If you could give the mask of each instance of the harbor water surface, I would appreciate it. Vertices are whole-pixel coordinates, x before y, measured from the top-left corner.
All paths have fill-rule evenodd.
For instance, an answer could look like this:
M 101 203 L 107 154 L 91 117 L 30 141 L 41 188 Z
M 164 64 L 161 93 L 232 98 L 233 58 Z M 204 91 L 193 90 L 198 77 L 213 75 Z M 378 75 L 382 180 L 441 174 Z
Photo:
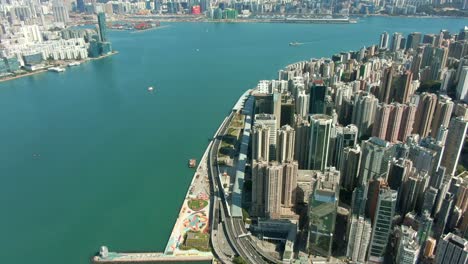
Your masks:
M 64 73 L 48 72 L 7 82 L 0 83 L 0 234 L 0 258 L 2 263 L 28 264 L 33 263 L 62 264 L 85 264 L 101 245 L 107 245 L 111 251 L 163 251 L 193 173 L 187 166 L 188 159 L 201 157 L 211 137 L 234 103 L 246 89 L 254 87 L 258 80 L 277 78 L 277 70 L 290 63 L 315 57 L 330 56 L 335 52 L 358 49 L 377 42 L 382 31 L 409 33 L 413 31 L 436 33 L 441 29 L 456 31 L 468 24 L 468 19 L 429 19 L 372 17 L 362 19 L 356 24 L 257 24 L 171 23 L 165 28 L 134 34 L 127 32 L 109 32 L 110 40 L 119 54 L 70 68 Z M 297 41 L 305 44 L 291 47 L 287 44 Z M 150 85 L 155 88 L 152 93 L 147 90 Z

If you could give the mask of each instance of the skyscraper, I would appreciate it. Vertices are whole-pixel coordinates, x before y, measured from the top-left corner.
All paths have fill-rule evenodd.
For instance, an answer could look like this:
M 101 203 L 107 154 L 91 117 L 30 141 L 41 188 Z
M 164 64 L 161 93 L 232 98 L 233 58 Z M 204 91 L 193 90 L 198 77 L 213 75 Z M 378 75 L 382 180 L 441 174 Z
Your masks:
M 432 125 L 432 120 L 437 102 L 437 97 L 435 94 L 427 93 L 422 93 L 420 96 L 419 104 L 418 104 L 413 132 L 418 134 L 422 137 L 426 137 L 429 133 Z
M 371 137 L 371 138 L 367 140 L 362 142 L 361 147 L 362 154 L 361 155 L 361 160 L 359 176 L 358 185 L 362 185 L 367 183 L 371 179 L 377 179 L 380 177 L 386 178 L 385 175 L 387 172 L 389 161 L 393 158 L 395 150 L 393 146 L 389 142 L 375 137 Z
M 285 125 L 278 130 L 277 141 L 277 160 L 282 163 L 285 162 L 292 161 L 294 158 L 294 148 L 295 132 L 293 128 L 288 125 Z
M 447 168 L 447 173 L 454 175 L 456 170 L 457 165 L 460 157 L 460 154 L 464 144 L 467 130 L 468 126 L 468 121 L 461 117 L 454 117 L 450 122 L 448 134 L 445 144 L 445 149 L 442 160 L 442 165 Z
M 373 95 L 369 93 L 365 92 L 361 92 L 355 96 L 354 101 L 354 107 L 352 115 L 352 123 L 358 127 L 358 138 L 360 139 L 365 138 L 370 136 L 372 132 L 372 127 L 374 120 L 376 109 L 378 102 L 377 98 Z
M 422 38 L 422 34 L 419 32 L 412 32 L 414 33 L 410 33 L 407 38 L 406 47 L 407 49 L 411 49 L 416 50 L 420 43 Z
M 310 117 L 310 131 L 309 150 L 307 168 L 311 170 L 319 170 L 323 171 L 327 165 L 328 159 L 328 153 L 330 140 L 330 136 L 332 125 L 332 119 L 330 116 L 321 114 L 316 114 L 311 116 Z
M 354 189 L 354 188 L 357 183 L 357 178 L 359 170 L 361 155 L 360 147 L 358 145 L 354 147 L 345 147 L 343 150 L 339 168 L 340 168 L 340 171 L 342 179 L 342 186 L 346 189 L 350 191 Z
M 458 84 L 456 88 L 456 96 L 457 100 L 462 100 L 466 102 L 468 102 L 468 66 L 463 66 L 462 70 L 461 71 L 459 80 Z
M 394 34 L 393 32 L 392 39 L 391 48 L 390 48 L 392 52 L 395 52 L 399 50 L 400 49 L 400 45 L 402 41 L 403 37 L 401 33 L 395 32 Z
M 445 95 L 439 95 L 439 97 L 435 110 L 434 117 L 433 117 L 431 133 L 430 132 L 431 137 L 436 138 L 438 133 L 441 126 L 444 127 L 448 127 L 453 109 L 454 108 L 454 104 L 450 98 L 451 97 L 449 97 Z
M 381 49 L 388 49 L 389 38 L 389 34 L 387 32 L 383 32 L 380 36 L 379 47 Z
M 443 264 L 447 263 L 454 264 L 463 264 L 468 262 L 468 241 L 456 235 L 449 233 L 442 238 L 439 242 L 436 253 L 435 262 L 437 264 Z
M 101 42 L 107 42 L 107 32 L 106 17 L 104 12 L 101 12 L 97 14 L 98 19 L 99 33 L 99 37 Z
M 296 138 L 295 139 L 295 157 L 294 159 L 298 161 L 299 167 L 301 169 L 307 168 L 308 158 L 309 147 L 310 133 L 310 123 L 306 120 L 301 118 L 297 118 L 296 122 L 295 131 Z
M 383 103 L 381 103 L 377 105 L 373 127 L 372 136 L 380 138 L 384 140 L 386 139 L 386 135 L 388 127 L 388 121 L 389 123 L 391 113 L 394 107 L 391 105 Z
M 279 163 L 273 162 L 266 168 L 265 187 L 265 214 L 267 218 L 274 219 L 279 219 L 281 215 L 281 198 L 283 182 L 282 183 L 283 177 L 283 168 Z
M 350 220 L 350 226 L 348 234 L 346 256 L 352 261 L 358 263 L 365 263 L 367 250 L 369 245 L 372 229 L 371 224 L 369 219 L 362 216 L 352 216 Z
M 54 21 L 57 22 L 67 24 L 69 21 L 69 15 L 68 10 L 64 5 L 62 2 L 57 1 L 53 3 L 52 8 L 54 16 Z
M 296 161 L 290 161 L 282 164 L 283 168 L 283 175 L 281 195 L 281 203 L 282 207 L 290 208 L 294 206 L 296 199 L 297 176 L 298 174 L 298 165 Z
M 384 257 L 389 239 L 390 234 L 392 226 L 392 220 L 395 212 L 395 208 L 397 199 L 397 192 L 388 188 L 381 188 L 378 195 L 378 199 L 376 211 L 373 226 L 372 234 L 369 251 L 369 261 L 377 263 L 383 263 Z
M 309 208 L 309 229 L 308 248 L 309 254 L 317 255 L 329 258 L 331 254 L 337 211 L 338 207 L 339 189 L 338 185 L 340 180 L 339 172 L 332 170 L 328 170 L 317 175 L 317 181 L 312 195 L 310 197 Z
M 420 250 L 420 246 L 417 240 L 417 232 L 410 227 L 403 225 L 400 227 L 401 231 L 399 233 L 400 238 L 397 244 L 397 254 L 395 259 L 397 264 L 416 264 L 417 262 Z
M 264 216 L 265 208 L 265 192 L 264 188 L 266 180 L 266 173 L 267 175 L 266 169 L 268 166 L 268 161 L 262 161 L 252 160 L 252 199 L 251 214 L 255 216 Z
M 277 124 L 275 116 L 271 114 L 256 114 L 254 118 L 254 130 L 255 132 L 255 127 L 258 127 L 258 125 L 263 125 L 269 127 L 268 131 L 269 135 L 269 155 L 268 159 L 271 160 L 275 160 L 276 158 L 276 152 L 277 128 Z M 254 144 L 255 150 L 259 148 L 255 145 Z M 254 131 L 254 139 L 256 138 L 255 133 Z M 263 128 L 262 131 L 266 131 Z M 263 142 L 267 142 L 264 139 Z M 263 151 L 262 154 L 264 153 Z
M 252 160 L 263 160 L 268 161 L 269 159 L 270 143 L 270 127 L 264 124 L 257 124 L 253 126 L 252 141 Z
M 309 111 L 309 95 L 304 93 L 306 92 L 304 91 L 300 91 L 297 97 L 296 102 L 296 113 L 303 118 L 304 118 L 308 115 Z
M 415 105 L 411 103 L 409 103 L 403 106 L 404 108 L 400 125 L 400 128 L 398 136 L 398 140 L 402 142 L 406 142 L 407 137 L 412 133 L 415 119 L 415 114 L 416 116 L 417 109 Z
M 336 138 L 334 148 L 331 152 L 331 160 L 330 164 L 335 167 L 339 167 L 341 163 L 341 159 L 344 148 L 348 147 L 352 147 L 356 146 L 357 142 L 357 138 L 358 130 L 355 125 L 352 124 L 345 127 L 337 126 L 335 127 L 336 131 Z
M 327 88 L 326 86 L 322 86 L 316 85 L 315 84 L 311 86 L 309 97 L 310 95 L 309 102 L 309 113 L 312 114 L 324 114 L 325 106 L 325 100 L 327 93 Z

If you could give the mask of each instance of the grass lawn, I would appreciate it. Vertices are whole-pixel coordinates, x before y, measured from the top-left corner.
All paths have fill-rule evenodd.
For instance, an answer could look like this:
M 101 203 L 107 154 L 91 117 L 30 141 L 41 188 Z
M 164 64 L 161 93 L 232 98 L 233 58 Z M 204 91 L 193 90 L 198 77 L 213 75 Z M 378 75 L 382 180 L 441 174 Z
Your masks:
M 207 206 L 208 202 L 208 201 L 200 199 L 192 199 L 188 201 L 188 206 L 191 210 L 196 211 L 198 211 L 202 209 Z

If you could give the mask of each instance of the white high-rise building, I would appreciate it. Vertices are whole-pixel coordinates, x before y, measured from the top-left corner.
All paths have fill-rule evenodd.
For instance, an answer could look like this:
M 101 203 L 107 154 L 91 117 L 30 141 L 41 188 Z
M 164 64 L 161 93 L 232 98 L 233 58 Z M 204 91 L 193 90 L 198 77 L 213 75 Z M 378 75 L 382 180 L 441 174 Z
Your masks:
M 468 66 L 464 66 L 461 71 L 461 72 L 458 84 L 456 88 L 456 98 L 463 101 L 468 102 Z
M 369 219 L 365 219 L 361 216 L 357 217 L 352 215 L 349 232 L 348 239 L 346 255 L 351 261 L 358 263 L 365 263 L 366 255 L 370 240 L 372 229 L 371 224 Z
M 445 149 L 444 154 L 442 160 L 442 165 L 447 169 L 447 173 L 454 175 L 460 156 L 465 140 L 467 130 L 468 126 L 468 120 L 466 120 L 462 117 L 454 117 L 450 122 L 448 133 L 445 144 Z
M 304 92 L 306 91 L 300 91 L 297 97 L 296 102 L 296 113 L 303 118 L 307 116 L 309 111 L 309 95 Z
M 295 132 L 293 128 L 288 125 L 285 125 L 278 130 L 277 141 L 277 160 L 282 163 L 285 162 L 293 161 L 294 157 L 294 150 Z
M 275 160 L 276 158 L 276 148 L 277 128 L 277 124 L 276 120 L 275 115 L 271 114 L 256 114 L 254 118 L 254 126 L 261 125 L 259 124 L 269 127 L 269 154 L 268 159 L 271 160 Z
M 54 21 L 57 22 L 67 24 L 69 21 L 69 15 L 68 10 L 64 5 L 64 4 L 58 1 L 54 3 L 52 8 L 53 10 L 54 17 Z

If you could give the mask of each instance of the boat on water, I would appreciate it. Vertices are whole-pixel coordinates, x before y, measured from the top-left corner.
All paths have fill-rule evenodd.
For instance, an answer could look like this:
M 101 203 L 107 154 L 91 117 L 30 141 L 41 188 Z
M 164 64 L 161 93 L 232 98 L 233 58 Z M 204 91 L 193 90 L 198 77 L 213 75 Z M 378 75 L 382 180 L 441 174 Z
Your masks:
M 146 89 L 150 92 L 154 91 L 154 87 L 151 86 Z
M 76 61 L 77 62 L 72 62 L 68 64 L 69 67 L 76 66 L 80 65 L 80 62 Z
M 48 69 L 48 71 L 60 73 L 58 72 L 64 72 L 65 70 L 65 68 L 59 67 L 52 67 Z
M 291 42 L 290 41 L 289 46 L 298 46 L 303 44 L 304 43 L 296 42 Z
M 188 164 L 189 168 L 195 168 L 196 166 L 196 160 L 194 159 L 190 159 Z

